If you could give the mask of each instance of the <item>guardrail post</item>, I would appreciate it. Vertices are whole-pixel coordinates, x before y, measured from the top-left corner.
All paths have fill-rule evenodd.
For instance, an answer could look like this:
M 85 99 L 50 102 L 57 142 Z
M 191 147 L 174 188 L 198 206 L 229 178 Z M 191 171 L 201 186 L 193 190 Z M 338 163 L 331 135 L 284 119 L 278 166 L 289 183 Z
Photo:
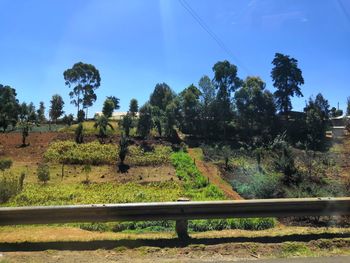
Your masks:
M 188 234 L 188 220 L 184 219 L 179 219 L 181 220 L 176 220 L 176 222 L 175 229 L 179 239 L 184 240 L 188 239 L 190 238 Z M 182 202 L 187 201 L 191 201 L 187 198 L 180 198 L 176 201 Z

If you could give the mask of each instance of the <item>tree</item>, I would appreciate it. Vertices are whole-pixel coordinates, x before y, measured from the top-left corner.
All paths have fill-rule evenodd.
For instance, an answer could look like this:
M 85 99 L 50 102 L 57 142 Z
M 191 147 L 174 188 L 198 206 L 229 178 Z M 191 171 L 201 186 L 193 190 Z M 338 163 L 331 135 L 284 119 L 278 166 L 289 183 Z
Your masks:
M 233 92 L 242 85 L 242 81 L 237 75 L 237 67 L 229 62 L 230 61 L 224 60 L 226 61 L 219 61 L 213 66 L 214 76 L 213 82 L 216 89 L 217 89 L 217 93 L 215 102 L 214 107 L 216 123 L 218 124 L 218 128 L 223 130 L 223 134 L 226 139 L 226 130 L 228 122 L 232 119 L 231 94 Z
M 75 141 L 78 145 L 79 144 L 83 143 L 84 134 L 84 130 L 83 125 L 80 121 L 75 131 Z
M 295 94 L 298 97 L 303 96 L 302 91 L 301 93 L 300 85 L 304 84 L 304 80 L 302 76 L 302 71 L 298 67 L 298 62 L 295 58 L 291 58 L 287 55 L 276 53 L 272 63 L 274 66 L 271 72 L 271 76 L 273 81 L 273 86 L 277 89 L 274 94 L 276 98 L 276 101 L 278 108 L 282 114 L 287 115 L 292 108 L 290 97 L 294 97 Z
M 273 96 L 269 91 L 265 90 L 265 83 L 258 77 L 247 77 L 244 82 L 243 87 L 235 92 L 235 99 L 237 111 L 237 127 L 241 132 L 241 137 L 253 143 L 254 139 L 264 140 L 265 136 L 267 140 L 270 139 L 272 132 L 275 128 L 275 115 L 276 111 Z
M 343 115 L 343 111 L 334 107 L 332 107 L 330 111 L 330 116 L 333 117 L 338 117 Z
M 63 123 L 69 126 L 71 126 L 74 120 L 73 114 L 67 114 L 69 115 L 64 115 L 63 120 L 62 118 Z
M 107 99 L 112 100 L 114 104 L 114 110 L 118 110 L 120 108 L 119 103 L 120 99 L 114 96 L 108 96 Z
M 123 133 L 119 142 L 119 152 L 120 166 L 124 166 L 124 163 L 126 156 L 128 152 L 128 140 L 127 138 Z
M 46 121 L 45 114 L 45 108 L 44 103 L 42 100 L 39 104 L 39 109 L 37 110 L 38 122 L 41 123 L 45 122 Z
M 98 135 L 101 143 L 104 143 L 104 138 L 108 137 L 107 136 L 107 127 L 110 127 L 113 131 L 114 129 L 110 122 L 109 124 L 107 117 L 106 119 L 106 116 L 102 115 L 103 116 L 98 117 L 96 121 L 95 122 L 94 127 L 99 129 Z
M 49 166 L 46 164 L 39 164 L 37 168 L 37 174 L 38 180 L 44 183 L 45 185 L 46 183 L 46 182 L 50 180 L 50 175 Z
M 73 104 L 77 107 L 77 113 L 80 109 L 80 105 L 83 104 L 83 107 L 87 109 L 87 108 L 91 106 L 96 99 L 95 91 L 100 85 L 101 78 L 98 70 L 93 65 L 80 62 L 77 63 L 71 68 L 63 72 L 65 83 L 68 87 L 72 89 L 69 94 L 70 98 L 72 99 L 71 102 Z
M 105 118 L 110 118 L 112 116 L 113 112 L 113 111 L 115 107 L 113 100 L 109 99 L 106 99 L 104 102 L 103 108 L 102 111 L 103 115 L 107 117 Z
M 139 118 L 137 130 L 139 135 L 143 138 L 145 138 L 149 136 L 151 130 L 153 125 L 152 120 L 152 108 L 150 104 L 148 103 L 147 103 L 141 107 L 139 111 Z
M 201 112 L 200 97 L 201 93 L 199 89 L 192 84 L 187 88 L 180 93 L 181 109 L 183 118 L 182 125 L 182 131 L 186 133 L 192 134 L 196 134 L 199 130 L 200 112 Z
M 85 114 L 84 110 L 79 110 L 78 112 L 77 119 L 78 123 L 80 123 L 84 121 L 85 119 Z
M 160 110 L 161 109 L 157 106 L 153 106 L 151 109 L 152 113 L 152 121 L 160 137 L 162 137 L 163 133 L 163 125 L 165 118 L 165 116 L 164 111 Z
M 132 128 L 133 121 L 132 123 L 132 118 L 129 113 L 125 115 L 122 120 L 122 126 L 126 136 L 129 137 L 130 133 L 130 129 Z
M 329 116 L 329 105 L 327 100 L 323 97 L 321 93 L 319 93 L 314 100 L 310 98 L 308 103 L 304 109 L 306 116 L 306 129 L 307 133 L 306 140 L 308 148 L 313 150 L 317 150 L 322 149 L 326 139 L 326 132 L 328 124 Z
M 58 118 L 61 117 L 64 112 L 63 110 L 64 102 L 61 96 L 57 94 L 53 95 L 51 100 L 50 101 L 50 106 L 49 115 L 51 119 L 52 120 L 56 123 Z
M 215 93 L 215 88 L 212 82 L 208 76 L 204 75 L 199 81 L 198 85 L 201 92 L 200 101 L 201 99 L 201 121 L 202 125 L 201 126 L 203 135 L 207 137 L 209 137 L 211 132 L 211 123 L 213 119 L 214 116 L 213 111 L 213 106 L 215 101 L 216 91 Z
M 180 114 L 178 113 L 179 109 L 179 105 L 178 105 L 176 100 L 174 100 L 174 101 L 167 105 L 165 113 L 165 126 L 164 124 L 165 136 L 167 136 L 169 138 L 173 139 L 175 138 L 177 134 L 176 131 L 176 127 L 178 123 L 178 117 L 176 117 Z
M 129 111 L 133 118 L 134 117 L 135 117 L 139 109 L 138 108 L 138 102 L 137 100 L 133 98 L 133 99 L 130 100 L 129 109 Z
M 97 99 L 97 97 L 95 93 L 93 88 L 90 86 L 89 86 L 84 90 L 83 94 L 84 94 L 82 103 L 83 107 L 83 109 L 86 109 L 85 116 L 87 120 L 88 117 L 88 108 L 92 106 L 93 104 Z
M 35 108 L 31 102 L 28 106 L 24 101 L 19 107 L 18 113 L 19 121 L 19 129 L 21 130 L 22 138 L 22 145 L 20 146 L 24 147 L 27 146 L 26 141 L 26 139 L 29 135 L 30 130 L 31 130 L 33 125 L 37 124 L 36 122 L 37 120 L 35 112 Z
M 150 100 L 149 102 L 151 106 L 157 106 L 161 111 L 165 111 L 167 105 L 175 98 L 175 94 L 171 89 L 166 83 L 159 83 L 155 86 L 154 90 L 150 96 Z
M 18 120 L 18 112 L 19 104 L 17 99 L 16 98 L 17 95 L 15 89 L 14 89 L 9 86 L 4 86 L 0 84 L 0 128 L 2 128 L 4 132 L 6 131 L 9 125 L 11 125 L 13 129 L 15 127 Z

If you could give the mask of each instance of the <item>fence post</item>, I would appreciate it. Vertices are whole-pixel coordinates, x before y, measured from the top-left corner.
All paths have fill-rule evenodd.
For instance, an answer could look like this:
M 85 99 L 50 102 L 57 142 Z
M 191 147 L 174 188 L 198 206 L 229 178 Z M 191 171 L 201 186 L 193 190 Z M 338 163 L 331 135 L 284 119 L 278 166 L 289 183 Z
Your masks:
M 188 239 L 190 238 L 188 234 L 188 220 L 184 219 L 179 219 L 181 220 L 176 220 L 176 222 L 175 229 L 179 239 L 184 240 Z M 188 198 L 179 198 L 177 201 L 179 202 L 190 201 Z

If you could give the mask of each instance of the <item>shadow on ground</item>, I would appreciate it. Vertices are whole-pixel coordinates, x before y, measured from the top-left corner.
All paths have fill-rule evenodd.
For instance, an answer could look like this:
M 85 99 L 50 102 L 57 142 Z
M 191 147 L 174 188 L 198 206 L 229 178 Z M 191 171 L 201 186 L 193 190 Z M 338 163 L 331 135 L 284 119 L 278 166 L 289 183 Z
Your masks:
M 83 250 L 112 249 L 121 246 L 129 248 L 136 248 L 144 246 L 149 246 L 163 248 L 183 247 L 196 244 L 197 245 L 201 244 L 206 245 L 214 245 L 228 243 L 245 243 L 249 242 L 262 243 L 277 243 L 297 241 L 302 242 L 308 242 L 313 240 L 322 239 L 345 238 L 349 238 L 350 234 L 328 233 L 322 233 L 324 234 L 289 235 L 273 237 L 239 237 L 217 238 L 192 238 L 185 240 L 181 240 L 176 238 L 170 239 L 140 239 L 132 240 L 128 239 L 116 240 L 79 241 L 68 241 L 46 242 L 22 242 L 14 243 L 0 242 L 0 251 L 4 252 L 15 251 L 42 251 L 51 249 L 54 250 L 74 250 L 78 251 Z

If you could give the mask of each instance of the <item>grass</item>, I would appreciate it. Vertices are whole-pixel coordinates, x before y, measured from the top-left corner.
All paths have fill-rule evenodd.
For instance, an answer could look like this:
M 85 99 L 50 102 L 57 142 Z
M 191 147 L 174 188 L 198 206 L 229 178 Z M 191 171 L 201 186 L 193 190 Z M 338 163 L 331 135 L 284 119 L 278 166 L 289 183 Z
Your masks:
M 84 185 L 80 183 L 64 184 L 59 185 L 55 184 L 48 185 L 32 184 L 27 184 L 22 192 L 17 195 L 8 202 L 3 205 L 6 206 L 35 206 L 58 205 L 83 204 L 123 203 L 138 202 L 153 202 L 176 201 L 183 193 L 180 184 L 173 182 L 166 182 L 162 183 L 151 183 L 144 185 L 133 183 L 120 184 L 112 183 L 104 183 Z
M 83 122 L 84 134 L 90 135 L 97 134 L 98 134 L 98 128 L 97 130 L 94 126 L 95 121 L 85 121 Z M 110 135 L 116 134 L 119 135 L 120 133 L 120 129 L 117 121 L 109 121 L 113 127 L 113 131 L 109 126 L 107 129 L 107 134 Z M 79 124 L 74 124 L 70 126 L 66 126 L 58 130 L 59 132 L 68 133 L 74 133 L 78 125 Z

